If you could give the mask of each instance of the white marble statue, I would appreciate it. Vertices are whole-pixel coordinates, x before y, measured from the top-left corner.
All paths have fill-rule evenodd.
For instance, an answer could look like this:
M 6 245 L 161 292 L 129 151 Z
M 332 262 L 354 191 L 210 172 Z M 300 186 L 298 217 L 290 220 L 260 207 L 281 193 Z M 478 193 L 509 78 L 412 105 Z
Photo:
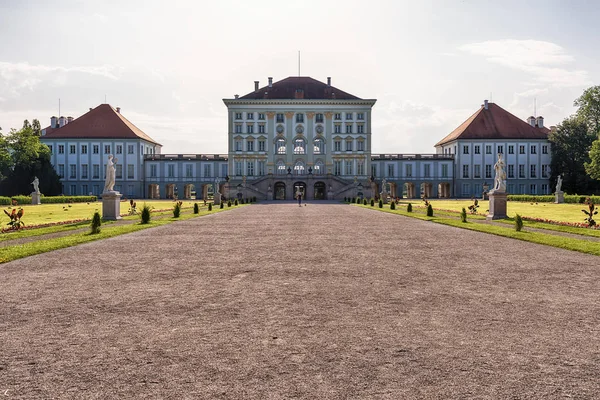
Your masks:
M 506 177 L 505 164 L 502 158 L 502 153 L 498 153 L 498 159 L 494 166 L 495 172 L 495 176 L 494 187 L 493 191 L 504 192 L 506 191 Z
M 106 174 L 104 192 L 112 192 L 114 187 L 116 178 L 116 166 L 118 159 L 113 157 L 112 153 L 108 158 L 106 169 Z
M 32 183 L 31 184 L 33 185 L 34 189 L 34 193 L 39 194 L 40 194 L 39 187 L 39 181 L 37 177 L 34 177 L 34 179 Z
M 382 181 L 382 186 L 381 191 L 382 193 L 386 193 L 386 186 L 387 182 L 385 178 L 383 178 Z
M 220 181 L 219 177 L 218 176 L 215 180 L 214 191 L 215 195 L 217 193 L 221 193 L 219 192 L 220 188 L 219 185 Z
M 557 182 L 555 192 L 561 192 L 562 190 L 562 180 L 563 182 L 561 175 L 559 174 L 557 178 Z

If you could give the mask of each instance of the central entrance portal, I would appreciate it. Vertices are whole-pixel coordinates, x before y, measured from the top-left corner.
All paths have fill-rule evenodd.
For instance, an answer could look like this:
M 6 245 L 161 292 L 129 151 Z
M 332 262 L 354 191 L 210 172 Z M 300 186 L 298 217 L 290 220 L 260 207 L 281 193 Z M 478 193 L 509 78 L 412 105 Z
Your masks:
M 303 182 L 298 182 L 294 183 L 294 190 L 293 195 L 295 200 L 296 198 L 296 193 L 299 191 L 302 195 L 302 197 L 303 201 L 306 197 L 306 184 Z
M 324 182 L 316 182 L 314 185 L 314 199 L 317 200 L 325 200 L 326 196 L 326 186 Z
M 285 200 L 286 198 L 286 186 L 284 182 L 276 182 L 274 186 L 274 200 Z

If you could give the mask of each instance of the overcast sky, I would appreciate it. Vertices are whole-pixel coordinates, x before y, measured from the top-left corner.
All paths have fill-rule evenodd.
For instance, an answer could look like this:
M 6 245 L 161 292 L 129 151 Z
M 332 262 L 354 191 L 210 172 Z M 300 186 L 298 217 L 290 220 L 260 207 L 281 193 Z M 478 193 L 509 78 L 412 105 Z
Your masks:
M 221 100 L 253 91 L 255 79 L 264 85 L 270 75 L 275 81 L 298 74 L 298 51 L 301 51 L 301 75 L 324 81 L 331 75 L 333 85 L 358 97 L 378 99 L 373 112 L 373 153 L 434 153 L 433 145 L 476 111 L 487 98 L 523 119 L 533 114 L 535 97 L 538 115 L 544 116 L 547 125 L 555 125 L 574 112 L 573 101 L 589 86 L 600 84 L 600 1 L 500 1 L 494 0 L 396 1 L 256 1 L 63 0 L 0 0 L 0 125 L 4 132 L 21 127 L 23 119 L 39 119 L 44 128 L 58 111 L 58 99 L 61 98 L 61 115 L 77 117 L 107 100 L 113 107 L 122 107 L 122 114 L 163 146 L 163 153 L 227 153 L 226 108 Z

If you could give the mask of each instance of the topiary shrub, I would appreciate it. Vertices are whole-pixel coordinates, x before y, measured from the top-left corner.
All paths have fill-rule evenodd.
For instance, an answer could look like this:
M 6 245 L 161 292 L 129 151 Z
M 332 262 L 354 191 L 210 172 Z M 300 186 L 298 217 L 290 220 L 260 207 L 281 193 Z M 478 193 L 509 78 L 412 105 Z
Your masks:
M 461 218 L 461 222 L 466 223 L 467 221 L 467 213 L 465 208 L 463 207 L 460 216 Z
M 199 205 L 196 203 L 194 203 L 193 213 L 196 214 L 200 213 L 199 212 Z
M 236 198 L 234 201 L 234 206 L 238 206 L 238 201 Z
M 208 211 L 212 211 L 212 203 L 209 203 L 208 206 Z
M 428 204 L 427 209 L 427 213 L 425 214 L 429 217 L 433 217 L 433 209 L 431 205 L 432 204 Z
M 390 208 L 391 210 L 395 210 L 396 209 L 395 204 L 395 202 L 391 202 L 390 204 Z
M 407 212 L 412 212 L 413 210 L 412 204 L 410 203 L 408 203 L 407 208 Z
M 374 207 L 374 199 L 371 199 L 370 202 L 370 206 L 373 207 Z
M 363 199 L 363 205 L 367 205 L 367 200 L 365 199 Z
M 96 211 L 93 216 L 91 224 L 91 234 L 99 234 L 101 230 L 100 228 L 101 226 L 101 217 L 98 211 Z
M 150 222 L 151 218 L 151 207 L 145 203 L 144 204 L 142 208 L 140 216 L 141 218 L 141 224 L 147 224 Z
M 523 222 L 522 217 L 518 214 L 516 214 L 515 219 L 515 230 L 517 231 L 521 231 L 523 227 Z
M 227 206 L 230 207 L 231 207 L 232 204 L 230 200 L 227 201 Z
M 223 209 L 224 208 L 224 204 L 222 201 L 220 204 L 220 209 Z
M 176 202 L 173 209 L 173 216 L 174 218 L 178 218 L 180 217 L 181 209 L 181 202 Z
M 383 203 L 382 199 L 380 199 L 378 205 L 379 208 L 383 208 Z

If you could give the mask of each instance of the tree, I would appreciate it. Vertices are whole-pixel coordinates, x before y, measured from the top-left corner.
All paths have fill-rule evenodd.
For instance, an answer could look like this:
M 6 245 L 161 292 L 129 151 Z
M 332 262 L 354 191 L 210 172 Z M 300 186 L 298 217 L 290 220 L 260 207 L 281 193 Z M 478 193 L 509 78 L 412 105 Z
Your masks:
M 600 139 L 600 86 L 592 86 L 584 91 L 582 95 L 574 101 L 574 105 L 578 107 L 577 115 L 587 123 L 590 130 Z
M 598 185 L 586 174 L 585 164 L 590 162 L 589 152 L 596 137 L 596 135 L 588 129 L 587 122 L 579 117 L 569 117 L 559 124 L 556 129 L 550 133 L 549 137 L 552 147 L 551 174 L 551 181 L 555 184 L 556 178 L 560 173 L 563 177 L 563 185 L 562 187 L 565 192 L 574 194 L 581 193 L 589 193 L 595 189 Z
M 589 176 L 593 179 L 600 180 L 600 139 L 593 141 L 591 149 L 589 153 L 590 162 L 585 164 L 585 169 Z

